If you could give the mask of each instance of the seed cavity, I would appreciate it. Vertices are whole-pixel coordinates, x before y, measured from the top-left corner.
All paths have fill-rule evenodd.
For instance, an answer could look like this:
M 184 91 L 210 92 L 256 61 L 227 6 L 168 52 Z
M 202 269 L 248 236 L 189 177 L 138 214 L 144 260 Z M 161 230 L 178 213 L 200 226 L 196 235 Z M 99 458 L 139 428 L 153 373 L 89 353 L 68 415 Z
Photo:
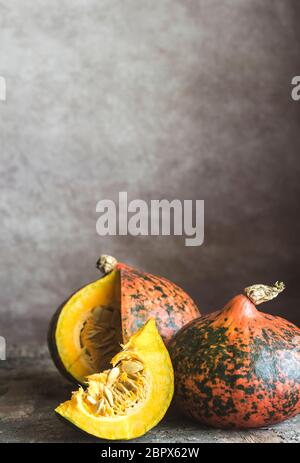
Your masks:
M 80 394 L 81 394 L 90 412 L 98 416 L 110 416 L 125 415 L 132 412 L 138 404 L 146 398 L 149 388 L 148 376 L 145 370 L 143 363 L 135 359 L 129 360 L 127 352 L 126 358 L 111 369 L 97 374 L 90 375 L 87 379 L 87 388 L 85 392 L 82 388 Z
M 92 370 L 97 371 L 101 371 L 109 368 L 111 358 L 121 350 L 122 335 L 120 311 L 120 307 L 108 306 L 97 306 L 91 310 L 83 324 L 80 331 L 80 344 L 82 348 L 82 354 L 87 362 L 91 365 Z

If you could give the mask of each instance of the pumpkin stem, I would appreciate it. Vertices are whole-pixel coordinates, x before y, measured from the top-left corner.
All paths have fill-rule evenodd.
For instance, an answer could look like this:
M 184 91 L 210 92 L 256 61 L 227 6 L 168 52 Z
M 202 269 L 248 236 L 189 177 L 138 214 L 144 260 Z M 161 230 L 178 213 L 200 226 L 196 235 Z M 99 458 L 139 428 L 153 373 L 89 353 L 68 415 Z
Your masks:
M 257 305 L 275 298 L 280 293 L 285 289 L 285 283 L 277 281 L 274 286 L 270 286 L 259 284 L 253 285 L 245 288 L 244 291 L 247 297 L 256 305 Z
M 96 267 L 100 270 L 105 274 L 107 274 L 113 271 L 118 263 L 117 258 L 116 260 L 113 256 L 107 255 L 101 255 L 96 264 Z

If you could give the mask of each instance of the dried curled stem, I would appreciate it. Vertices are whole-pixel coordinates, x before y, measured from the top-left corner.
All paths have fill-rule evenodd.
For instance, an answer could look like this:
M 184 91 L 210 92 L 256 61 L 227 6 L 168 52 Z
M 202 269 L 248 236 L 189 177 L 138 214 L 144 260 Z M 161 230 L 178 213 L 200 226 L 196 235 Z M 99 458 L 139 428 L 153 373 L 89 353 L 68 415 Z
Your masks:
M 113 256 L 107 255 L 101 255 L 96 264 L 96 267 L 100 270 L 105 274 L 107 274 L 113 271 L 115 268 L 118 262 L 117 261 Z
M 285 283 L 277 281 L 274 286 L 270 286 L 259 284 L 253 285 L 245 288 L 244 291 L 247 297 L 256 305 L 260 304 L 267 301 L 271 300 L 277 297 L 278 294 L 282 292 L 285 288 Z

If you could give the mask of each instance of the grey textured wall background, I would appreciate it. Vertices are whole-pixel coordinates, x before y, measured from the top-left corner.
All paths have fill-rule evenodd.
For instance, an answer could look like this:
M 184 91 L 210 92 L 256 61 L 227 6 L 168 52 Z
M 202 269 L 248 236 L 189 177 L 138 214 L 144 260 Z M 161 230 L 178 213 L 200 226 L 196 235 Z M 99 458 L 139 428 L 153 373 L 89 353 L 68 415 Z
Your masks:
M 1 333 L 11 344 L 44 341 L 48 319 L 56 307 L 73 291 L 98 275 L 94 265 L 99 253 L 105 251 L 143 269 L 169 277 L 189 291 L 204 312 L 217 308 L 246 285 L 283 279 L 288 289 L 278 300 L 265 305 L 265 310 L 282 315 L 299 324 L 298 294 L 299 288 L 299 127 L 300 103 L 293 102 L 290 96 L 292 76 L 300 74 L 300 8 L 297 0 L 42 0 L 0 0 L 0 74 L 7 80 L 7 102 L 0 104 L 1 206 Z M 97 237 L 95 207 L 98 200 L 117 197 L 118 191 L 128 191 L 129 199 L 205 199 L 205 244 L 198 248 L 186 248 L 181 238 Z

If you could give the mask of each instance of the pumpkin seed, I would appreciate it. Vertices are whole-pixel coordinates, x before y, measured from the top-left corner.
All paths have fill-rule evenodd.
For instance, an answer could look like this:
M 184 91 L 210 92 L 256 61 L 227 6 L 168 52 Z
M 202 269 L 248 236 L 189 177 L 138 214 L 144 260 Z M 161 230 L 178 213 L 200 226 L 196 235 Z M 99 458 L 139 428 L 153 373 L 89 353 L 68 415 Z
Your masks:
M 114 403 L 112 392 L 110 390 L 107 386 L 104 386 L 104 395 L 108 402 L 111 407 L 113 407 Z
M 97 401 L 91 396 L 87 396 L 87 400 L 93 405 L 96 405 Z
M 98 306 L 94 308 L 92 312 L 92 315 L 94 319 L 98 320 L 99 317 L 100 319 L 101 314 L 104 309 L 102 306 Z
M 99 395 L 102 396 L 104 391 L 104 385 L 103 383 L 99 383 L 98 386 L 99 391 Z
M 120 373 L 120 369 L 117 367 L 115 367 L 110 370 L 110 371 L 107 378 L 107 386 L 109 387 L 113 384 L 114 384 L 117 379 L 118 378 Z
M 99 413 L 103 411 L 105 406 L 105 399 L 103 398 L 99 401 L 96 411 L 96 413 Z
M 95 337 L 100 337 L 101 336 L 103 332 L 105 332 L 103 328 L 104 327 L 97 327 L 97 329 L 90 330 L 87 336 L 88 339 L 91 339 Z
M 122 364 L 122 369 L 128 374 L 134 374 L 144 369 L 143 364 L 137 361 L 124 361 Z

